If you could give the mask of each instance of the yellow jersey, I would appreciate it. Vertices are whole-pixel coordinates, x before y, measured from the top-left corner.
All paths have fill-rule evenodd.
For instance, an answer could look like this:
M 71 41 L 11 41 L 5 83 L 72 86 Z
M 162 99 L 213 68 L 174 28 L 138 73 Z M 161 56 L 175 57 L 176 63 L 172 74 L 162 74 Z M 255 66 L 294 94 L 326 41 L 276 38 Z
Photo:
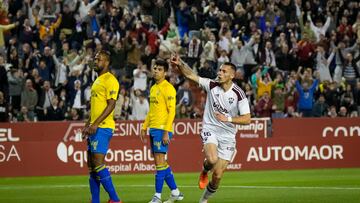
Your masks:
M 149 99 L 150 99 L 150 104 L 149 111 L 143 124 L 142 129 L 152 128 L 161 129 L 169 132 L 173 132 L 172 126 L 175 117 L 176 105 L 176 91 L 172 84 L 165 80 L 158 84 L 155 84 L 151 87 Z
M 90 123 L 92 124 L 102 113 L 105 109 L 107 105 L 107 100 L 112 99 L 116 101 L 118 97 L 119 87 L 119 83 L 117 79 L 109 72 L 107 72 L 97 78 L 94 82 L 91 88 L 91 99 L 90 104 L 91 102 L 90 113 L 91 118 Z M 115 129 L 115 122 L 113 118 L 114 110 L 97 126 L 101 128 L 108 128 Z

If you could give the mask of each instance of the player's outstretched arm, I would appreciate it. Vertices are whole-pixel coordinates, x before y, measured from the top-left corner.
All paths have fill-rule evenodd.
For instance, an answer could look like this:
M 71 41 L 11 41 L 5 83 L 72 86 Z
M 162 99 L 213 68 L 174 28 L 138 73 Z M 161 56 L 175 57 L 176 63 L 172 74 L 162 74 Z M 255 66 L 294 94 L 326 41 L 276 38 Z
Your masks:
M 189 65 L 182 61 L 178 55 L 175 55 L 171 57 L 171 64 L 174 66 L 178 67 L 181 72 L 182 72 L 185 77 L 197 83 L 199 83 L 199 76 L 196 74 L 194 72 L 189 66 Z

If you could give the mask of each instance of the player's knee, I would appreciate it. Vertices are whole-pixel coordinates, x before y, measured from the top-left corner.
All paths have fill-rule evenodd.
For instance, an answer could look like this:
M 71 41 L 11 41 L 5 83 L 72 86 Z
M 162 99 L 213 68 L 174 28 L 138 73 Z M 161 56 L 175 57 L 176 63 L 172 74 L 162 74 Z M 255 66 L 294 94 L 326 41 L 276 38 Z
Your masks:
M 217 182 L 219 182 L 221 179 L 223 175 L 223 171 L 220 169 L 215 169 L 213 172 L 212 178 Z
M 207 158 L 207 162 L 211 165 L 215 165 L 218 160 L 218 157 L 216 156 L 210 156 Z

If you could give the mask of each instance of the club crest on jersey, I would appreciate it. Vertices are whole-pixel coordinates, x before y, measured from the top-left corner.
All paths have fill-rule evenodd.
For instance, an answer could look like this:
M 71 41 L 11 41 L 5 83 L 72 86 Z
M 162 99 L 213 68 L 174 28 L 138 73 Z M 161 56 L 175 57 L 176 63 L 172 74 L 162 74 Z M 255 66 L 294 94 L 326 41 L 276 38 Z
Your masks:
M 219 97 L 219 94 L 215 94 L 216 97 Z
M 228 101 L 230 105 L 234 102 L 234 98 L 229 98 Z

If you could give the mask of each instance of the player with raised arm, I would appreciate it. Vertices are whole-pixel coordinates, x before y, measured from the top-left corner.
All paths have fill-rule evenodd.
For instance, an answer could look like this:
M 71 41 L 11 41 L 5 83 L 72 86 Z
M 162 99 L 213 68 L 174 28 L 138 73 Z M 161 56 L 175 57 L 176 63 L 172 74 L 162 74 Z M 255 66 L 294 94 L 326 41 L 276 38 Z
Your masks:
M 113 185 L 110 173 L 106 167 L 104 161 L 113 132 L 115 128 L 115 122 L 113 116 L 115 104 L 118 96 L 119 84 L 116 78 L 109 72 L 110 56 L 106 51 L 100 51 L 95 56 L 95 65 L 94 70 L 98 73 L 98 77 L 94 82 L 91 88 L 91 98 L 90 117 L 83 130 L 83 138 L 87 138 L 88 146 L 88 166 L 90 174 L 89 182 L 92 198 L 91 203 L 100 203 L 100 183 L 109 195 L 109 203 L 121 203 Z
M 206 189 L 199 200 L 200 203 L 207 203 L 208 199 L 215 193 L 219 186 L 222 177 L 228 164 L 232 160 L 236 153 L 236 124 L 246 125 L 250 123 L 251 116 L 249 104 L 246 96 L 242 89 L 231 81 L 235 75 L 236 69 L 235 65 L 227 62 L 222 65 L 217 73 L 218 79 L 214 80 L 200 77 L 193 72 L 191 68 L 176 55 L 171 57 L 171 64 L 179 69 L 183 73 L 185 77 L 197 83 L 208 92 L 203 120 L 203 128 L 201 134 L 205 156 L 205 160 L 203 164 L 203 169 L 200 175 L 199 184 L 200 189 Z M 207 173 L 212 170 L 212 178 L 209 183 Z
M 146 142 L 145 137 L 148 128 L 150 128 L 150 136 L 151 146 L 155 161 L 156 168 L 155 181 L 155 188 L 156 192 L 149 203 L 161 203 L 161 196 L 164 180 L 172 191 L 169 199 L 165 203 L 170 203 L 181 200 L 184 198 L 183 194 L 178 189 L 171 169 L 165 158 L 173 131 L 172 127 L 175 116 L 176 106 L 176 91 L 172 84 L 165 79 L 165 76 L 169 66 L 167 62 L 162 60 L 156 60 L 155 63 L 151 69 L 151 72 L 156 83 L 150 88 L 150 108 L 142 127 L 140 137 L 143 142 Z

